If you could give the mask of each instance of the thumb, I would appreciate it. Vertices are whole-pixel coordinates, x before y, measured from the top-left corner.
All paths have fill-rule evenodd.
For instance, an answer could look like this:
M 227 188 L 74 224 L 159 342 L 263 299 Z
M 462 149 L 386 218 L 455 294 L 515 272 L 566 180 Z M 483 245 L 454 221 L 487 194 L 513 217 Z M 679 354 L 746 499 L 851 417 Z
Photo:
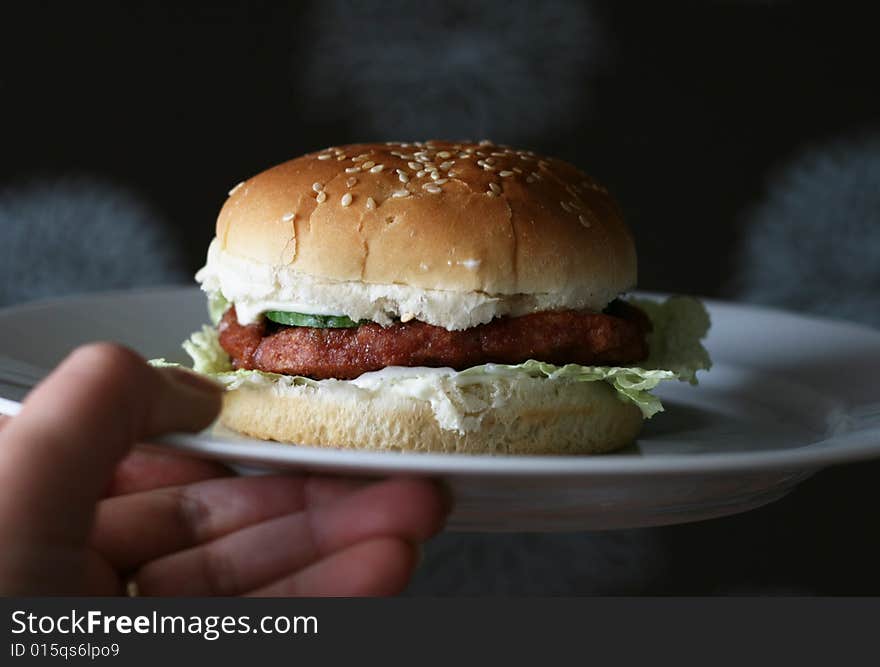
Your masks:
M 133 352 L 112 344 L 98 343 L 75 350 L 55 371 L 28 396 L 19 415 L 0 430 L 0 525 L 4 534 L 16 536 L 16 540 L 49 543 L 86 542 L 96 506 L 117 465 L 138 440 L 173 430 L 197 430 L 209 425 L 219 410 L 221 388 L 210 381 L 182 370 L 152 368 Z

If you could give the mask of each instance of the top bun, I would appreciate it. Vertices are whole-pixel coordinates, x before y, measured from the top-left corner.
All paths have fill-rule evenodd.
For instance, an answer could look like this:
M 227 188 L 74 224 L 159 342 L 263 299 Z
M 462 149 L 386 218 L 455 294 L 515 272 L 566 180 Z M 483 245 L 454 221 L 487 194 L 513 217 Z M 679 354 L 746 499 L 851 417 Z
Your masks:
M 490 143 L 429 141 L 410 143 L 367 143 L 333 147 L 285 162 L 239 184 L 231 192 L 217 220 L 217 245 L 227 254 L 325 281 L 408 286 L 419 289 L 499 296 L 555 294 L 554 307 L 600 307 L 636 284 L 636 257 L 633 239 L 608 191 L 569 163 Z

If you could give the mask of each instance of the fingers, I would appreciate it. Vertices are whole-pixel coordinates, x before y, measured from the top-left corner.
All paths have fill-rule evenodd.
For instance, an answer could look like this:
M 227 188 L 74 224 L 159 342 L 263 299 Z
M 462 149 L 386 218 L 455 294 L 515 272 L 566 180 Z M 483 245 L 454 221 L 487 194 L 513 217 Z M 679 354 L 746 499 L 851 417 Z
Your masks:
M 184 486 L 132 494 L 102 501 L 99 506 L 92 538 L 93 546 L 119 570 L 127 571 L 151 560 L 205 543 L 246 527 L 277 517 L 301 511 L 307 506 L 317 506 L 342 497 L 361 487 L 361 481 L 325 477 L 281 476 L 255 476 L 214 479 Z
M 133 451 L 117 466 L 105 494 L 110 497 L 169 487 L 186 485 L 213 478 L 229 476 L 233 474 L 228 468 L 219 463 L 168 453 L 149 451 Z
M 309 597 L 326 596 L 343 597 L 366 596 L 384 596 L 395 595 L 404 590 L 418 563 L 418 550 L 415 545 L 396 538 L 376 538 L 347 548 L 311 566 L 249 593 L 249 596 L 263 597 L 296 596 Z
M 182 371 L 153 369 L 134 353 L 112 344 L 96 344 L 77 349 L 29 395 L 20 414 L 0 430 L 0 492 L 10 501 L 0 503 L 0 524 L 4 534 L 16 534 L 17 539 L 84 540 L 88 533 L 95 503 L 105 489 L 115 467 L 136 440 L 172 430 L 198 430 L 208 425 L 220 409 L 220 389 Z
M 355 545 L 381 538 L 393 538 L 408 543 L 422 542 L 440 530 L 447 508 L 443 497 L 434 483 L 423 480 L 390 480 L 378 483 L 329 503 L 309 507 L 304 511 L 263 522 L 208 543 L 149 563 L 138 572 L 136 579 L 140 591 L 147 595 L 232 595 L 261 589 L 276 581 L 281 581 Z

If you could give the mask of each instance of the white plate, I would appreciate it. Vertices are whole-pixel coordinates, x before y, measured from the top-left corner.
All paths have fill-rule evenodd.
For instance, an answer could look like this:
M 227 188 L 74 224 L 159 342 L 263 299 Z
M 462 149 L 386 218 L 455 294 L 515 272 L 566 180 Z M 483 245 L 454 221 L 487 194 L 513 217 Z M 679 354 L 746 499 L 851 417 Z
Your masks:
M 174 447 L 199 455 L 252 466 L 362 475 L 408 474 L 441 477 L 451 486 L 456 500 L 450 528 L 464 530 L 572 530 L 635 527 L 697 520 L 744 511 L 778 499 L 817 470 L 830 464 L 880 457 L 880 332 L 854 325 L 746 306 L 708 301 L 713 323 L 708 343 L 715 365 L 697 387 L 672 382 L 658 391 L 668 411 L 649 421 L 636 445 L 624 453 L 592 457 L 503 457 L 361 452 L 293 446 L 256 441 L 216 430 L 174 439 Z M 146 356 L 186 361 L 179 343 L 207 319 L 204 295 L 195 288 L 171 288 L 84 296 L 0 310 L 0 353 L 49 369 L 77 344 L 98 339 L 123 342 Z M 0 395 L 15 398 L 14 389 L 0 386 Z

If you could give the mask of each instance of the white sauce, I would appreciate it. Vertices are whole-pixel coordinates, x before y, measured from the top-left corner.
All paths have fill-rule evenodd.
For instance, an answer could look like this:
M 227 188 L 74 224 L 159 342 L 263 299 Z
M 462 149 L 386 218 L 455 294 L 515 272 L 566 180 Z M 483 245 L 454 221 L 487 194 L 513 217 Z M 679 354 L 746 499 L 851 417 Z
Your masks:
M 556 308 L 585 308 L 600 310 L 607 304 L 607 298 L 562 292 L 532 295 L 493 295 L 477 291 L 460 292 L 418 288 L 406 285 L 365 283 L 357 281 L 332 281 L 297 272 L 288 266 L 268 264 L 237 256 L 221 248 L 216 238 L 209 247 L 206 265 L 196 274 L 196 279 L 207 293 L 220 293 L 236 306 L 239 322 L 246 324 L 253 322 L 263 311 L 280 310 L 311 314 L 344 315 L 356 320 L 365 319 L 387 325 L 405 313 L 416 319 L 451 330 L 461 330 L 482 324 L 502 315 L 519 315 Z M 460 262 L 472 271 L 478 268 L 478 260 L 467 259 Z

